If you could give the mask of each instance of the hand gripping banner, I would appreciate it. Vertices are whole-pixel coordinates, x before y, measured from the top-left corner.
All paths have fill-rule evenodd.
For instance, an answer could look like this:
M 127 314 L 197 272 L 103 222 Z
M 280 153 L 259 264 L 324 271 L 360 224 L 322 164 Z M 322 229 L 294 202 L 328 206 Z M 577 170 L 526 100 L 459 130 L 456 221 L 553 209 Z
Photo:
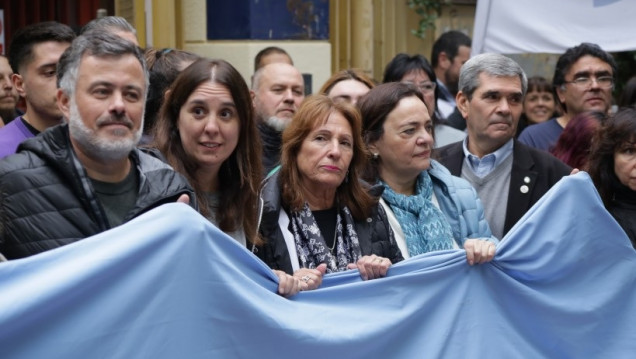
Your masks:
M 326 276 L 321 288 L 286 299 L 276 294 L 276 276 L 257 258 L 184 204 L 168 204 L 114 229 L 67 246 L 24 259 L 0 263 L 0 358 L 17 358 L 419 358 L 631 358 L 636 352 L 636 253 L 622 230 L 605 210 L 587 174 L 582 173 L 564 178 L 514 227 L 498 247 L 494 262 L 469 267 L 463 249 L 423 254 L 393 266 L 386 278 L 363 282 L 355 270 Z

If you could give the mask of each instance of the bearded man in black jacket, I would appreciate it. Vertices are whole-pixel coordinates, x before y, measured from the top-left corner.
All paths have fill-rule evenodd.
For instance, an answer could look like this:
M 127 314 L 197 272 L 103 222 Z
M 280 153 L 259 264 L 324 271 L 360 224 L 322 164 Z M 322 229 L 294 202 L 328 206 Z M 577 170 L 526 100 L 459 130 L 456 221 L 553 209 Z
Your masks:
M 117 226 L 163 203 L 179 201 L 194 205 L 194 195 L 186 179 L 159 160 L 141 152 L 136 147 L 143 129 L 143 115 L 148 83 L 148 75 L 142 50 L 134 44 L 117 36 L 102 32 L 89 32 L 77 38 L 62 56 L 58 66 L 58 86 L 57 101 L 67 123 L 53 127 L 36 137 L 24 141 L 19 147 L 17 153 L 0 161 L 0 252 L 9 259 L 29 256 L 74 242 Z

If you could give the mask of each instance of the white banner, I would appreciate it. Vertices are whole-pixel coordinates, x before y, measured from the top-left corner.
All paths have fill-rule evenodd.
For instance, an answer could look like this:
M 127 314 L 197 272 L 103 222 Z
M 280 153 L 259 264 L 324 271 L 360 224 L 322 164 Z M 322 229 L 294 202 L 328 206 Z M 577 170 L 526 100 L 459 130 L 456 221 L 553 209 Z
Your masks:
M 596 43 L 609 52 L 627 51 L 636 49 L 636 0 L 478 0 L 477 5 L 472 47 L 473 55 L 488 52 L 509 54 L 520 53 L 563 53 L 566 49 L 584 42 Z

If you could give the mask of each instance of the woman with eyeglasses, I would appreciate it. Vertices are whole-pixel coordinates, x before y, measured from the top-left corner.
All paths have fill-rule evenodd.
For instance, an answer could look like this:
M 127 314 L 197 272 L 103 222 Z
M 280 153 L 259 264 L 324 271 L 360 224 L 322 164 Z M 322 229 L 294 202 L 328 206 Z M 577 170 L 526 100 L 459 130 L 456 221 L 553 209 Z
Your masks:
M 614 115 L 610 117 L 596 134 L 594 139 L 589 161 L 589 173 L 595 185 L 606 208 L 612 215 L 630 238 L 632 244 L 636 249 L 636 108 L 628 107 L 620 110 Z
M 436 76 L 430 64 L 424 56 L 420 55 L 416 55 L 410 56 L 404 53 L 400 53 L 393 58 L 387 65 L 384 72 L 383 83 L 398 82 L 413 84 L 419 89 L 423 96 L 427 108 L 434 125 L 433 135 L 435 142 L 435 147 L 440 147 L 454 142 L 461 141 L 466 137 L 466 133 L 456 129 L 441 122 L 440 118 L 436 110 L 436 103 L 439 95 L 436 80 Z

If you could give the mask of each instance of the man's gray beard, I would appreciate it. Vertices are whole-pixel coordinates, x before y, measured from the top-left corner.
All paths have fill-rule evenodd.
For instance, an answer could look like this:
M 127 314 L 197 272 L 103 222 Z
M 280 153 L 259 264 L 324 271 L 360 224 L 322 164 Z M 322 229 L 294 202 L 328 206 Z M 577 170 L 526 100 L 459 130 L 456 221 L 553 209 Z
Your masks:
M 143 117 L 139 128 L 134 134 L 133 138 L 125 137 L 117 140 L 102 138 L 93 130 L 87 127 L 83 122 L 80 116 L 77 105 L 73 97 L 70 101 L 70 110 L 68 122 L 70 135 L 81 148 L 84 153 L 90 157 L 105 161 L 109 161 L 120 160 L 127 157 L 136 146 L 141 137 L 143 128 Z
M 273 116 L 268 118 L 265 122 L 268 126 L 274 129 L 279 132 L 283 131 L 288 127 L 291 122 L 292 118 L 279 118 L 275 116 Z

